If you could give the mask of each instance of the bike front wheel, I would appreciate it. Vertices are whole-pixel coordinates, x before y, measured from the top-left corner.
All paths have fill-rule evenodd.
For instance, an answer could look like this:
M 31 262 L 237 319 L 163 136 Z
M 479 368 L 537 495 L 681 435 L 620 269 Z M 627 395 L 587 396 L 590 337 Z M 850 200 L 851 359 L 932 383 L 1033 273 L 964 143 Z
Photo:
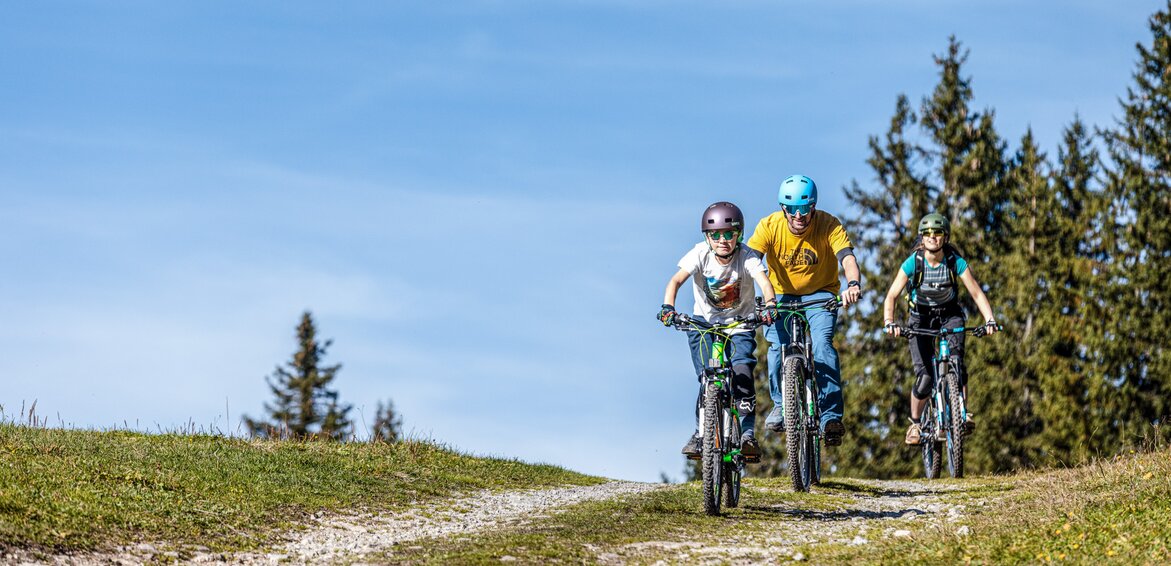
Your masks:
M 934 423 L 938 422 L 937 409 L 934 400 L 934 395 L 928 399 L 922 414 L 921 444 L 922 456 L 926 479 L 939 479 L 942 469 L 942 454 L 941 443 L 937 442 L 937 434 Z
M 803 451 L 804 429 L 805 429 L 803 412 L 800 408 L 803 403 L 803 397 L 800 393 L 804 379 L 805 368 L 802 360 L 796 357 L 790 357 L 785 360 L 782 374 L 783 384 L 782 389 L 785 435 L 786 433 L 786 455 L 788 462 L 791 482 L 795 491 L 808 491 L 808 485 L 805 480 L 802 461 L 806 459 Z
M 704 401 L 702 471 L 704 510 L 707 515 L 718 515 L 720 511 L 722 482 L 721 475 L 723 468 L 722 458 L 725 440 L 722 429 L 722 409 L 719 397 L 719 390 L 715 384 L 710 384 L 705 388 Z
M 950 371 L 945 374 L 945 382 L 947 390 L 947 413 L 945 417 L 950 424 L 946 428 L 947 445 L 949 464 L 949 471 L 953 478 L 962 478 L 964 474 L 964 462 L 963 447 L 964 439 L 962 431 L 964 421 L 963 408 L 963 397 L 958 376 L 954 371 Z

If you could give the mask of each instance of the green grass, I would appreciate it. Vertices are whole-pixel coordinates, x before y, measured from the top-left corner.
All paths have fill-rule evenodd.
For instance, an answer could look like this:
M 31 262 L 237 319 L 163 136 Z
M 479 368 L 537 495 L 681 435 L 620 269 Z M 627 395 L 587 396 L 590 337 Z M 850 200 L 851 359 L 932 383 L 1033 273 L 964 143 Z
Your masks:
M 693 483 L 617 500 L 582 503 L 564 512 L 495 531 L 408 542 L 383 555 L 362 560 L 414 563 L 496 563 L 508 556 L 521 563 L 620 561 L 632 563 L 785 561 L 797 553 L 811 563 L 1162 563 L 1171 560 L 1171 451 L 1126 456 L 1078 468 L 928 483 L 945 502 L 967 504 L 959 523 L 936 514 L 905 521 L 898 515 L 921 504 L 909 500 L 894 512 L 861 510 L 870 498 L 897 495 L 898 485 L 830 477 L 811 494 L 793 493 L 784 479 L 747 480 L 741 506 L 717 518 L 703 515 L 699 484 Z M 238 440 L 214 436 L 61 430 L 0 424 L 0 548 L 13 547 L 49 553 L 151 541 L 176 550 L 200 546 L 216 551 L 257 550 L 275 544 L 278 532 L 299 527 L 316 511 L 397 510 L 480 489 L 510 489 L 598 483 L 604 481 L 550 466 L 534 466 L 511 460 L 469 457 L 424 442 L 385 444 Z M 839 530 L 834 536 L 803 538 L 800 532 L 810 523 Z M 868 544 L 844 544 L 861 529 Z M 910 537 L 889 537 L 894 528 L 911 530 Z M 967 536 L 956 533 L 960 524 L 969 528 Z
M 260 548 L 279 530 L 293 527 L 313 512 L 361 509 L 393 510 L 471 490 L 594 484 L 604 480 L 545 465 L 531 465 L 513 460 L 469 457 L 428 443 L 410 441 L 393 444 L 277 441 L 252 441 L 218 436 L 67 430 L 0 424 L 0 546 L 59 551 L 83 550 L 142 541 L 206 547 L 216 551 Z
M 918 563 L 976 563 L 983 564 L 1071 562 L 1079 563 L 1100 562 L 1136 564 L 1171 562 L 1171 452 L 1165 451 L 1122 457 L 1077 468 L 1020 474 L 996 480 L 1010 488 L 1005 497 L 966 522 L 972 531 L 969 536 L 957 536 L 955 524 L 939 523 L 908 540 L 887 540 L 866 549 L 841 549 L 832 555 L 836 561 L 853 558 Z
M 418 564 L 469 563 L 498 563 L 505 555 L 520 563 L 591 562 L 608 557 L 630 564 L 694 562 L 737 563 L 788 561 L 795 554 L 810 563 L 906 563 L 917 564 L 1091 562 L 1128 564 L 1167 563 L 1171 557 L 1171 453 L 1136 455 L 1079 468 L 960 480 L 941 480 L 922 484 L 941 488 L 934 494 L 948 502 L 967 504 L 962 520 L 949 523 L 943 515 L 905 521 L 858 509 L 858 496 L 890 495 L 889 490 L 856 480 L 830 478 L 812 494 L 792 493 L 783 480 L 748 480 L 740 508 L 728 510 L 722 518 L 702 515 L 699 485 L 695 483 L 621 500 L 586 503 L 549 519 L 503 531 L 416 542 L 380 557 L 388 561 Z M 856 545 L 820 540 L 802 543 L 799 536 L 782 544 L 776 540 L 798 532 L 793 521 L 816 518 L 841 528 L 836 538 L 852 539 L 858 527 L 867 526 L 867 544 Z M 911 537 L 889 537 L 893 529 L 910 529 Z M 969 535 L 956 534 L 960 525 L 968 526 Z

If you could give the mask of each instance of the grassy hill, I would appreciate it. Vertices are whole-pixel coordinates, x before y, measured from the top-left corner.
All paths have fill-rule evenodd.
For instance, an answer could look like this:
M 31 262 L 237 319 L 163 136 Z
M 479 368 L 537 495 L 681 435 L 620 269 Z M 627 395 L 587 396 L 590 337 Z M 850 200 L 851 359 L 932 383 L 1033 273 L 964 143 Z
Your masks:
M 143 541 L 161 541 L 207 547 L 214 550 L 247 550 L 261 547 L 272 533 L 293 527 L 313 512 L 360 508 L 390 510 L 406 508 L 417 500 L 431 500 L 473 490 L 598 483 L 602 480 L 552 466 L 532 465 L 511 460 L 471 457 L 427 443 L 409 441 L 395 444 L 270 441 L 254 441 L 214 436 L 66 430 L 0 424 L 0 545 L 64 552 Z
M 580 503 L 561 514 L 538 514 L 503 528 L 419 541 L 368 559 L 416 563 L 499 563 L 502 559 L 524 563 L 620 561 L 630 563 L 666 561 L 868 563 L 1030 563 L 1059 562 L 1156 563 L 1171 560 L 1171 452 L 1124 455 L 1083 467 L 958 480 L 883 481 L 830 477 L 812 493 L 793 493 L 782 479 L 747 479 L 741 506 L 718 518 L 703 515 L 698 484 L 692 483 L 613 500 Z M 0 424 L 0 546 L 46 553 L 75 551 L 148 541 L 220 551 L 263 550 L 280 533 L 300 529 L 314 513 L 363 509 L 392 512 L 481 489 L 505 490 L 560 485 L 592 485 L 605 481 L 553 467 L 499 459 L 470 457 L 426 443 L 408 442 L 393 445 L 250 441 L 212 436 L 59 430 Z

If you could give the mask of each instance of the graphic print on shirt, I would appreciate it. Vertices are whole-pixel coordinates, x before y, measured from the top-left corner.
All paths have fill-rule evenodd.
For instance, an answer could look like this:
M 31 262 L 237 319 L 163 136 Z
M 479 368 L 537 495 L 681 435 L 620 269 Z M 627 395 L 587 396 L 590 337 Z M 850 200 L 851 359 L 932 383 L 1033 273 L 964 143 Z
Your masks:
M 723 278 L 711 277 L 706 277 L 706 283 L 704 290 L 707 299 L 720 310 L 736 307 L 739 303 L 741 293 L 738 270 L 728 270 Z
M 818 264 L 818 256 L 812 249 L 801 247 L 797 247 L 791 254 L 787 254 L 781 258 L 783 265 L 790 268 L 794 267 L 809 266 Z

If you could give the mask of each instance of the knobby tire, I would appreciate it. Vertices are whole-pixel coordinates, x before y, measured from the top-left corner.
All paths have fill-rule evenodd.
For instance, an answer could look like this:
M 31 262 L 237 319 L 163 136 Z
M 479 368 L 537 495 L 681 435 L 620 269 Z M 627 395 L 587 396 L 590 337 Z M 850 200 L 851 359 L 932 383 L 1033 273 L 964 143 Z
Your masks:
M 801 441 L 803 425 L 798 407 L 804 401 L 799 394 L 799 385 L 803 380 L 803 361 L 796 357 L 790 357 L 785 360 L 782 375 L 782 388 L 784 419 L 784 425 L 786 437 L 786 454 L 788 461 L 791 481 L 795 491 L 807 491 L 802 477 L 801 454 L 802 447 Z
M 948 430 L 948 446 L 949 468 L 952 478 L 962 478 L 964 474 L 963 447 L 964 438 L 962 431 L 964 417 L 963 412 L 963 398 L 958 376 L 954 371 L 947 371 L 946 376 L 946 383 L 948 398 L 950 426 Z
M 734 508 L 738 506 L 741 479 L 740 466 L 735 462 L 723 462 L 724 469 L 721 474 L 723 485 L 724 505 L 729 508 Z M 741 426 L 737 417 L 731 413 L 730 409 L 725 408 L 723 411 L 729 423 L 726 447 L 740 447 Z
M 723 447 L 723 435 L 721 429 L 722 412 L 719 400 L 719 389 L 713 384 L 709 384 L 705 390 L 704 401 L 704 409 L 702 467 L 704 510 L 707 515 L 719 515 L 722 483 L 721 479 Z
M 942 470 L 942 452 L 940 444 L 937 440 L 939 432 L 934 430 L 937 417 L 937 410 L 933 394 L 928 400 L 921 415 L 922 430 L 921 437 L 921 448 L 926 479 L 938 479 Z

